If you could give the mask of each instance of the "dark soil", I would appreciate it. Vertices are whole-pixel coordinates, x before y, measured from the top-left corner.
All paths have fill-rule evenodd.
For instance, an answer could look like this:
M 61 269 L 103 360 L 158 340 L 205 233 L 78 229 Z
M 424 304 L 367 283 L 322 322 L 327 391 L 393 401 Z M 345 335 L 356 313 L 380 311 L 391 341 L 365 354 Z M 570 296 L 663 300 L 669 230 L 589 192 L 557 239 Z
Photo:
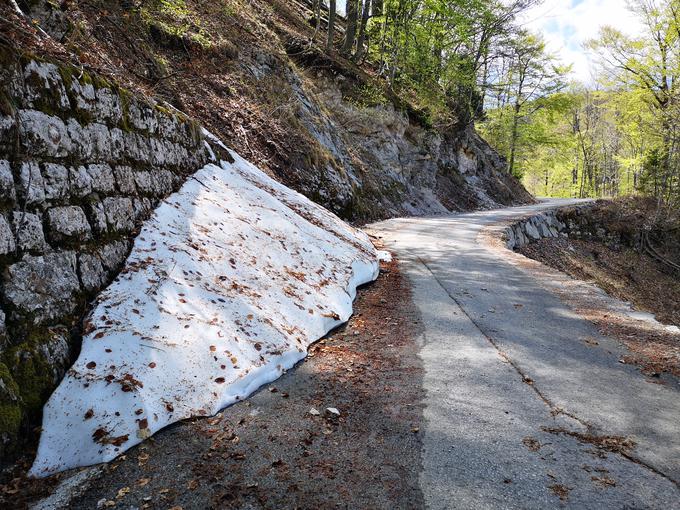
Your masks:
M 417 479 L 421 469 L 422 387 L 423 370 L 415 341 L 421 319 L 409 297 L 411 289 L 394 262 L 385 265 L 377 282 L 360 290 L 355 306 L 355 315 L 348 323 L 312 346 L 308 358 L 273 384 L 263 388 L 245 402 L 230 407 L 215 417 L 182 422 L 164 430 L 106 467 L 104 472 L 70 508 L 82 509 L 105 508 L 180 508 L 185 509 L 228 508 L 412 508 L 424 506 Z M 0 504 L 22 509 L 39 492 L 49 492 L 50 481 L 31 483 L 18 474 L 12 486 L 7 486 Z M 337 407 L 339 417 L 326 410 Z

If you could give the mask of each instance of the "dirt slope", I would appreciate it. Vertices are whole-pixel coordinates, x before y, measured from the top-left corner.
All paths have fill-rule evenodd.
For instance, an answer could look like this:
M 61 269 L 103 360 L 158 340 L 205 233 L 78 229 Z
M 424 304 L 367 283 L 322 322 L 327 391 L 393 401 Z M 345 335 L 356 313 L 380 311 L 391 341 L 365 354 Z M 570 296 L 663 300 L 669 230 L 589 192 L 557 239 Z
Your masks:
M 0 24 L 15 46 L 39 55 L 49 54 L 101 73 L 121 85 L 170 104 L 198 119 L 247 159 L 344 218 L 358 222 L 397 215 L 438 213 L 450 210 L 467 210 L 530 202 L 532 198 L 519 183 L 503 172 L 503 161 L 476 133 L 473 126 L 455 126 L 441 132 L 428 126 L 424 115 L 383 87 L 372 75 L 370 65 L 360 68 L 339 57 L 327 55 L 309 43 L 314 31 L 306 18 L 310 15 L 300 3 L 258 0 L 152 0 L 141 3 L 95 0 L 88 2 L 62 2 L 59 9 L 44 1 L 30 2 L 31 25 L 11 12 L 2 13 Z

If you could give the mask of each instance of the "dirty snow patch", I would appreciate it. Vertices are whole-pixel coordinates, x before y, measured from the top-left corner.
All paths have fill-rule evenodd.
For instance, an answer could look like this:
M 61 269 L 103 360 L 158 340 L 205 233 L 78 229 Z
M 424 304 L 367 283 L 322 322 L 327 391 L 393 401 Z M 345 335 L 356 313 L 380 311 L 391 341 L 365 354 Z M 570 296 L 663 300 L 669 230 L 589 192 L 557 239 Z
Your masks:
M 392 254 L 388 251 L 382 250 L 378 250 L 377 254 L 379 261 L 383 262 L 388 263 L 392 262 Z
M 261 385 L 269 383 L 306 356 L 307 346 L 350 317 L 356 287 L 378 277 L 378 256 L 367 236 L 297 193 L 276 182 L 233 152 L 234 164 L 207 165 L 188 180 L 181 190 L 163 202 L 144 226 L 119 277 L 100 296 L 86 324 L 81 354 L 44 408 L 43 430 L 32 474 L 42 476 L 65 469 L 108 461 L 170 424 L 189 417 L 210 415 L 248 396 Z

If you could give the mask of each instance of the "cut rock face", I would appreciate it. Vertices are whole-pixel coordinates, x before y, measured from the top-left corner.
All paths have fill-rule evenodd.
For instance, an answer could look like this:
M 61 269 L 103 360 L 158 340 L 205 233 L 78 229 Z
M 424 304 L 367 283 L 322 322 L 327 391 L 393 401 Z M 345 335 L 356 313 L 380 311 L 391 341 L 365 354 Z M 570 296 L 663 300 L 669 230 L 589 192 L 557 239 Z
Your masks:
M 272 381 L 307 355 L 307 346 L 350 317 L 356 286 L 377 278 L 378 256 L 367 236 L 297 193 L 271 179 L 255 167 L 233 153 L 234 164 L 207 165 L 161 205 L 140 232 L 122 273 L 100 296 L 87 322 L 80 356 L 44 408 L 43 431 L 32 474 L 39 476 L 70 468 L 108 461 L 167 425 L 189 417 L 210 415 L 250 394 L 260 386 Z

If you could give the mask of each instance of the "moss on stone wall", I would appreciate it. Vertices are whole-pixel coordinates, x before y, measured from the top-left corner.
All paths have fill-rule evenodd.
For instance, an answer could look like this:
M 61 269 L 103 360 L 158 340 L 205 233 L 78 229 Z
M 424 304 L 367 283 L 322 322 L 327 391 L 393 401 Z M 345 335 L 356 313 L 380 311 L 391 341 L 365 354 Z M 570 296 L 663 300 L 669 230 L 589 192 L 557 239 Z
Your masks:
M 16 437 L 20 429 L 23 417 L 21 401 L 19 397 L 19 389 L 8 368 L 4 363 L 0 362 L 0 443 L 9 442 L 13 441 Z
M 39 414 L 43 405 L 49 394 L 55 388 L 53 369 L 40 348 L 41 343 L 47 342 L 50 335 L 46 332 L 33 334 L 33 338 L 13 347 L 5 354 L 4 358 L 8 365 L 12 367 L 11 374 L 18 391 L 19 396 L 28 415 L 35 416 Z
M 79 341 L 77 326 L 88 310 L 88 301 L 116 275 L 142 220 L 148 217 L 155 204 L 170 192 L 168 180 L 175 190 L 185 177 L 205 164 L 210 156 L 204 145 L 201 126 L 191 118 L 132 93 L 102 77 L 67 63 L 39 58 L 29 54 L 20 55 L 0 44 L 0 113 L 17 117 L 28 134 L 11 146 L 2 139 L 0 158 L 5 181 L 0 181 L 0 212 L 10 224 L 15 212 L 23 210 L 35 217 L 36 233 L 43 243 L 22 246 L 13 230 L 6 229 L 4 243 L 15 242 L 16 248 L 0 255 L 0 271 L 3 275 L 0 287 L 0 304 L 6 322 L 7 338 L 0 353 L 0 464 L 10 461 L 32 437 L 28 434 L 39 422 L 44 404 L 73 360 Z M 55 235 L 55 226 L 47 219 L 48 213 L 66 207 L 81 208 L 91 233 L 86 239 Z M 44 291 L 44 278 L 65 279 L 65 296 Z M 40 257 L 61 256 L 68 275 L 45 270 L 47 263 Z M 37 175 L 40 179 L 22 184 L 23 165 L 30 165 L 31 178 Z M 22 202 L 29 192 L 21 186 L 30 186 L 35 200 Z M 80 265 L 84 255 L 101 264 Z M 83 176 L 83 183 L 74 191 L 74 180 Z M 47 115 L 53 129 L 49 133 L 45 127 Z M 14 134 L 17 128 L 13 125 L 2 133 Z M 124 254 L 120 249 L 120 241 L 128 241 Z M 10 272 L 19 265 L 23 263 L 20 274 Z M 141 188 L 137 178 L 142 176 L 145 183 Z M 135 136 L 122 136 L 120 129 Z M 66 261 L 72 255 L 75 264 Z M 19 281 L 26 284 L 8 285 Z M 25 283 L 34 280 L 41 284 Z

